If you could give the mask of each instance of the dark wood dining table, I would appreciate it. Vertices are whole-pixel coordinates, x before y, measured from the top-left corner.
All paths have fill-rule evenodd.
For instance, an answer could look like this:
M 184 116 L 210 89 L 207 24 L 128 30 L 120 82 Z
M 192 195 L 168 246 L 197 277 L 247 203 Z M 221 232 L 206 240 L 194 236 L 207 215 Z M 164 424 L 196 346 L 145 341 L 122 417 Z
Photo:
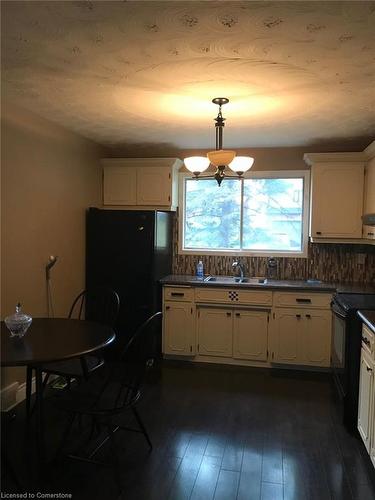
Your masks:
M 42 382 L 43 367 L 45 363 L 65 360 L 80 357 L 86 354 L 93 353 L 110 344 L 115 338 L 115 333 L 112 328 L 101 324 L 84 320 L 53 318 L 34 318 L 32 324 L 23 338 L 12 337 L 4 322 L 1 322 L 1 366 L 6 367 L 25 366 L 35 370 L 35 402 L 36 424 L 36 438 L 38 458 L 40 463 L 45 463 L 45 447 L 44 440 Z

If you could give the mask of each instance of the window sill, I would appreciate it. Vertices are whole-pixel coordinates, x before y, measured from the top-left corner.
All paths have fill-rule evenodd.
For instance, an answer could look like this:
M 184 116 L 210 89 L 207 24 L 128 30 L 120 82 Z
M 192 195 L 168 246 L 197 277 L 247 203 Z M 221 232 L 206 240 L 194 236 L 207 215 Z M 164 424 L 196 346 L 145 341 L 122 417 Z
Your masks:
M 240 256 L 249 257 L 266 257 L 264 258 L 273 257 L 296 258 L 307 258 L 307 250 L 298 252 L 286 251 L 255 251 L 227 250 L 218 250 L 196 249 L 179 249 L 178 254 L 181 255 L 212 256 L 231 256 L 242 257 Z

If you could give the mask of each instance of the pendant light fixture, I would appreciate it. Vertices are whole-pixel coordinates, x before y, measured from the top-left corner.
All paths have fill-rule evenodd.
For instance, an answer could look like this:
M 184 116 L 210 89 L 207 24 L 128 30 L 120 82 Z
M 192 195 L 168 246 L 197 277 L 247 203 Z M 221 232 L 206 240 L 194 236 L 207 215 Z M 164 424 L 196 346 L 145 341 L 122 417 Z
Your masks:
M 225 177 L 237 177 L 226 174 L 225 170 L 227 166 L 240 177 L 252 167 L 255 158 L 243 156 L 236 156 L 236 152 L 232 150 L 227 150 L 223 149 L 223 129 L 225 125 L 225 119 L 222 115 L 221 107 L 229 102 L 228 98 L 219 97 L 213 99 L 212 102 L 220 107 L 217 117 L 213 120 L 215 121 L 216 141 L 216 149 L 207 153 L 207 157 L 199 156 L 193 156 L 184 159 L 184 163 L 187 169 L 193 174 L 196 179 L 200 176 L 206 178 L 215 178 L 219 186 Z M 212 163 L 216 168 L 215 174 L 201 176 L 201 172 L 202 174 Z

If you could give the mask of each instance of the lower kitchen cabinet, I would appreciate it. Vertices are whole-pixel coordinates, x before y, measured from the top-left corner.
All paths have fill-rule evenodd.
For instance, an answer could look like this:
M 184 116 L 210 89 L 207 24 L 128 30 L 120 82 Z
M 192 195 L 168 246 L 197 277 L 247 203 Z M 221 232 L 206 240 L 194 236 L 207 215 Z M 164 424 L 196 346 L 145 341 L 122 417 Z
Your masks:
M 232 357 L 232 310 L 228 308 L 204 307 L 199 307 L 197 310 L 197 326 L 198 348 L 198 353 L 201 355 L 211 356 Z
M 364 349 L 361 350 L 360 375 L 359 394 L 358 417 L 358 430 L 361 436 L 367 450 L 370 451 L 371 414 L 373 393 L 374 379 L 371 356 L 366 353 Z
M 166 354 L 171 354 L 185 356 L 193 356 L 196 352 L 195 325 L 195 317 L 193 304 L 189 302 L 172 302 L 164 302 L 163 336 L 163 352 Z
M 255 290 L 175 285 L 164 287 L 163 296 L 164 311 L 163 350 L 164 355 L 189 356 L 193 361 L 223 363 L 250 366 L 294 365 L 317 367 L 330 367 L 331 329 L 330 293 L 312 293 L 307 291 L 293 292 Z
M 211 356 L 232 357 L 236 359 L 267 361 L 268 324 L 269 318 L 269 312 L 261 310 L 254 310 L 206 307 L 198 307 L 197 324 L 198 350 L 200 355 Z
M 299 341 L 300 331 L 301 314 L 294 309 L 280 309 L 275 312 L 273 316 L 271 346 L 271 362 L 293 364 L 301 364 L 302 357 L 301 350 L 301 346 Z
M 328 310 L 319 310 L 284 308 L 277 308 L 274 313 L 272 322 L 271 345 L 271 352 L 270 361 L 275 363 L 288 364 L 308 365 L 326 367 L 330 365 L 331 321 L 331 312 Z
M 370 443 L 369 450 L 370 458 L 374 467 L 375 467 L 375 392 L 374 373 L 372 372 L 373 379 L 372 380 L 372 390 L 371 401 L 370 401 L 372 412 L 371 410 L 370 416 L 371 414 L 370 436 Z M 374 369 L 374 364 L 373 367 Z
M 303 329 L 303 364 L 317 366 L 326 367 L 330 367 L 331 339 L 331 328 L 332 314 L 330 310 L 305 310 L 303 313 L 304 316 L 303 321 L 304 328 Z
M 267 361 L 268 330 L 269 312 L 261 310 L 234 310 L 233 327 L 233 358 L 240 359 L 263 361 Z

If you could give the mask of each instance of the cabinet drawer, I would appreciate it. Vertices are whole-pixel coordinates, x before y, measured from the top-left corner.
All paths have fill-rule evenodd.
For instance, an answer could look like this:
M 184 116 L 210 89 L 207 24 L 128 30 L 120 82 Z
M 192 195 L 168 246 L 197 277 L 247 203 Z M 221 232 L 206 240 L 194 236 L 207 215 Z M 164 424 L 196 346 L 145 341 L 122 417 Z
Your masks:
M 375 358 L 375 354 L 374 349 L 375 345 L 375 337 L 373 333 L 364 323 L 362 326 L 362 348 L 366 351 L 371 355 L 374 360 Z
M 189 302 L 193 301 L 194 297 L 194 291 L 193 289 L 189 287 L 185 287 L 181 286 L 182 287 L 164 287 L 164 300 L 173 301 L 189 301 Z
M 364 225 L 363 228 L 362 238 L 367 239 L 375 240 L 375 227 L 373 226 Z
M 233 304 L 237 305 L 242 304 L 251 305 L 272 306 L 272 291 L 257 291 L 238 289 L 230 289 L 218 288 L 216 289 L 196 288 L 195 293 L 195 301 L 199 303 L 210 303 Z
M 312 308 L 329 309 L 332 296 L 331 294 L 315 293 L 307 293 L 303 292 L 299 293 L 281 292 L 274 292 L 274 307 L 303 307 Z

